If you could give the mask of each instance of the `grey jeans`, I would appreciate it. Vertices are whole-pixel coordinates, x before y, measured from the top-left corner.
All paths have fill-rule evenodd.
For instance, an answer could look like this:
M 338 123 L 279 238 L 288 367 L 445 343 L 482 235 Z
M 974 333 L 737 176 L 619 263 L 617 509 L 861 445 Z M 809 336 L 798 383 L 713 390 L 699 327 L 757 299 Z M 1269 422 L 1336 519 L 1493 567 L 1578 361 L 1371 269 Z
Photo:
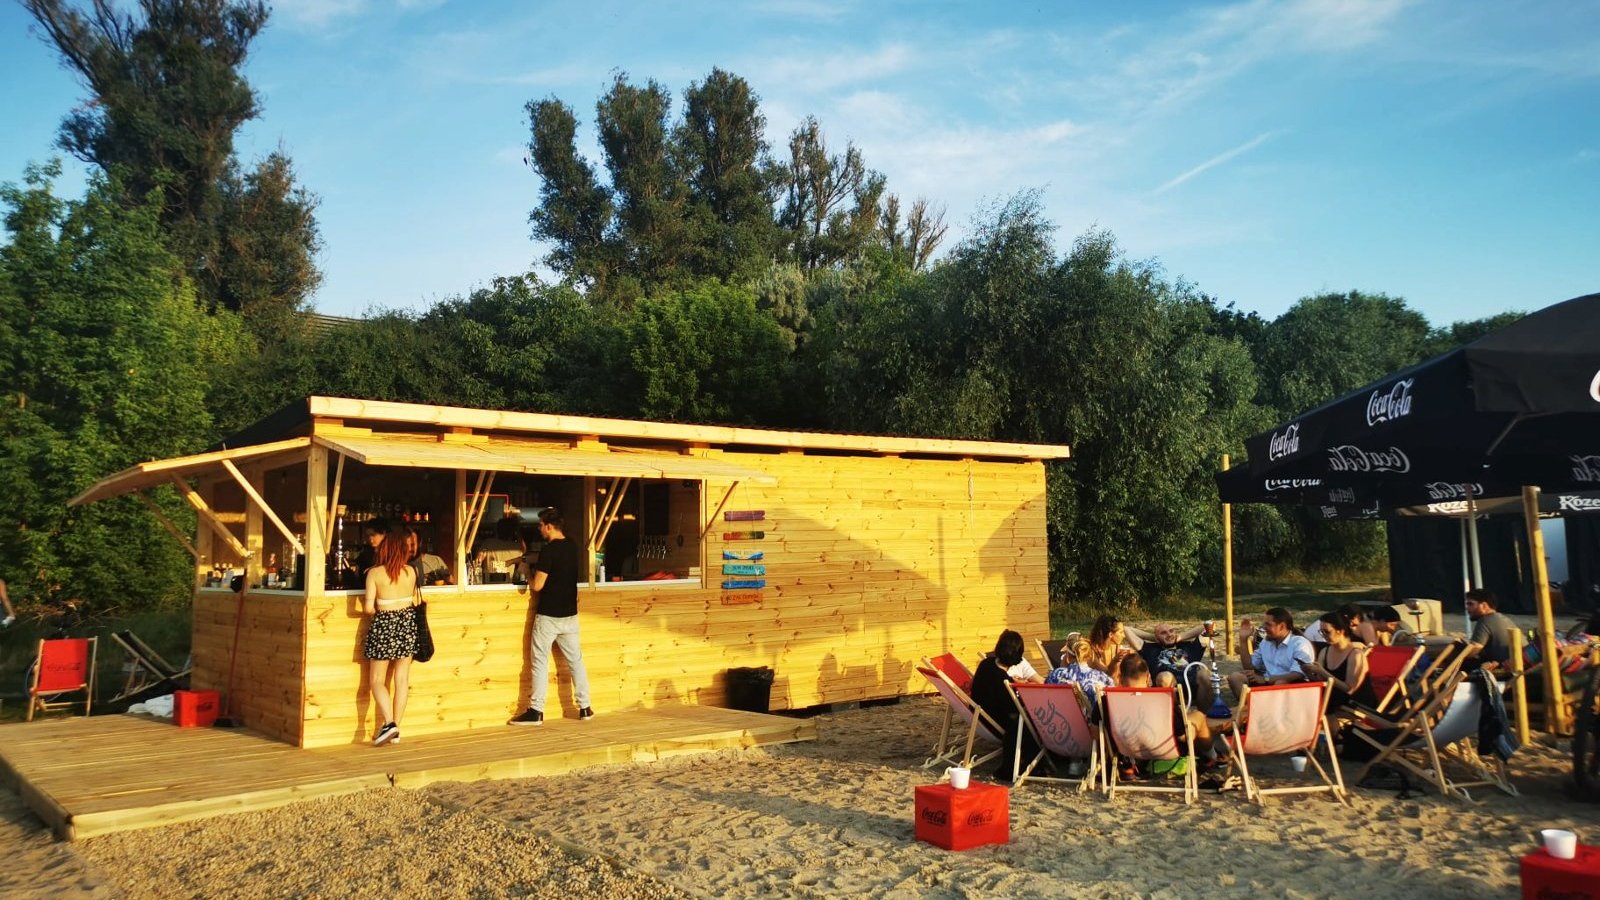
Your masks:
M 586 670 L 579 641 L 579 616 L 559 617 L 536 615 L 531 642 L 532 660 L 532 695 L 531 708 L 542 712 L 545 706 L 549 684 L 550 653 L 552 644 L 557 646 L 566 660 L 572 676 L 575 702 L 580 709 L 590 707 L 590 695 Z

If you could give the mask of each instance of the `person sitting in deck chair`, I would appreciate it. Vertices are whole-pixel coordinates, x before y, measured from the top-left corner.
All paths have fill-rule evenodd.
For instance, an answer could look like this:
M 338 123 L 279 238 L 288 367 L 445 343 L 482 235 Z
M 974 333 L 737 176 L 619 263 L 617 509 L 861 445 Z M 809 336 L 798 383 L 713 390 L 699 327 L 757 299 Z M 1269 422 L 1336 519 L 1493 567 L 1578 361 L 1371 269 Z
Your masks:
M 1203 771 L 1209 771 L 1220 764 L 1205 711 L 1190 704 L 1186 710 L 1174 710 L 1174 727 L 1177 734 L 1184 734 L 1184 719 L 1188 721 L 1193 733 L 1194 745 L 1193 749 Z M 1151 672 L 1140 655 L 1132 655 L 1125 658 L 1119 666 L 1118 687 L 1152 688 Z M 1126 780 L 1137 780 L 1138 772 L 1130 772 L 1125 766 L 1121 776 Z
M 1114 686 L 1115 682 L 1109 674 L 1088 664 L 1084 660 L 1090 652 L 1089 642 L 1081 637 L 1067 645 L 1072 659 L 1049 673 L 1044 682 L 1048 684 L 1077 684 L 1091 707 L 1087 712 L 1091 723 L 1098 722 L 1098 692 L 1100 688 Z
M 1276 607 L 1266 611 L 1264 619 L 1265 637 L 1253 653 L 1246 657 L 1241 642 L 1241 656 L 1242 670 L 1229 676 L 1228 682 L 1236 698 L 1245 685 L 1282 684 L 1305 680 L 1301 664 L 1315 662 L 1311 643 L 1302 636 L 1293 633 L 1293 617 L 1285 608 Z M 1243 630 L 1248 631 L 1248 618 L 1242 624 Z
M 972 700 L 1005 729 L 1003 747 L 1014 747 L 1017 740 L 1020 727 L 1019 713 L 1006 684 L 1012 680 L 1008 670 L 1022 660 L 1024 643 L 1021 633 L 1009 629 L 1002 632 L 996 643 L 993 653 L 982 661 L 974 673 L 970 694 Z M 999 783 L 1010 783 L 1014 778 L 1014 754 L 1002 752 L 1000 762 L 993 776 Z M 1021 730 L 1022 759 L 1031 760 L 1040 750 L 1030 731 Z

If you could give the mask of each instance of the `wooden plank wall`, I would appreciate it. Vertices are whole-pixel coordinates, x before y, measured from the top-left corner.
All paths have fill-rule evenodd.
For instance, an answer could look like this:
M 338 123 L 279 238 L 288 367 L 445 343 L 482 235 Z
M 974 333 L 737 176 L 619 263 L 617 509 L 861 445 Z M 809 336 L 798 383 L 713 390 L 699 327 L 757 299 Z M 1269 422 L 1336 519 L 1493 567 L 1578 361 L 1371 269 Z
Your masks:
M 247 594 L 242 605 L 243 619 L 235 617 L 241 606 L 236 595 L 227 591 L 202 590 L 197 593 L 193 610 L 193 672 L 190 685 L 196 690 L 218 690 L 223 696 L 223 708 L 249 728 L 291 743 L 300 743 L 303 700 L 302 673 L 305 667 L 305 601 L 294 595 Z M 227 699 L 236 623 L 240 621 L 237 658 L 233 663 L 232 681 L 235 697 L 230 711 Z
M 1008 626 L 1030 638 L 1046 636 L 1048 619 L 1043 466 L 1038 463 L 739 453 L 725 458 L 777 476 L 773 487 L 739 486 L 725 510 L 765 510 L 761 522 L 715 522 L 706 541 L 706 588 L 677 586 L 580 589 L 584 653 L 597 712 L 680 703 L 723 705 L 728 667 L 771 665 L 777 673 L 771 708 L 801 708 L 824 703 L 891 697 L 926 689 L 912 667 L 921 657 L 951 651 L 974 662 Z M 412 665 L 412 692 L 402 731 L 413 735 L 501 725 L 528 701 L 530 616 L 526 594 L 507 588 L 433 594 L 429 609 L 439 650 L 433 662 Z M 323 746 L 370 739 L 375 724 L 358 652 L 362 621 L 354 597 L 311 598 L 305 621 L 304 746 Z M 295 693 L 287 680 L 301 669 L 292 637 L 295 616 L 267 613 L 245 624 L 277 634 L 241 653 L 241 676 L 265 687 L 258 714 L 269 717 Z M 722 550 L 764 551 L 767 585 L 756 604 L 725 605 L 719 577 Z M 559 656 L 547 716 L 576 714 L 568 676 Z M 727 487 L 711 483 L 700 501 L 708 514 Z M 764 530 L 762 541 L 723 541 L 724 532 Z M 202 669 L 200 617 L 197 611 L 196 666 Z M 674 515 L 675 528 L 694 524 Z

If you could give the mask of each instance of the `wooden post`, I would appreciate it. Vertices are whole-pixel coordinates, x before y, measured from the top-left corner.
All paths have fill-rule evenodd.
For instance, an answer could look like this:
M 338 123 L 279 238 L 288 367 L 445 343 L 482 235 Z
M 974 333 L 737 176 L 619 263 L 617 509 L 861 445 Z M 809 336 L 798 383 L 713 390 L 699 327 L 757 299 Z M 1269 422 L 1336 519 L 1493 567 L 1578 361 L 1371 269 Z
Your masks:
M 1510 669 L 1513 676 L 1513 695 L 1515 707 L 1515 723 L 1519 741 L 1523 744 L 1527 744 L 1529 739 L 1530 725 L 1527 703 L 1526 671 L 1524 661 L 1524 648 L 1522 631 L 1519 627 L 1511 632 L 1511 656 L 1509 662 Z
M 1565 703 L 1559 668 L 1559 657 L 1555 641 L 1555 627 L 1550 595 L 1542 532 L 1539 520 L 1539 488 L 1535 486 L 1524 486 L 1522 492 L 1525 521 L 1528 532 L 1535 604 L 1539 619 L 1539 643 L 1545 692 L 1546 731 L 1552 734 L 1568 734 L 1571 729 L 1564 716 Z
M 1231 504 L 1224 502 L 1222 506 L 1223 528 L 1223 579 L 1224 583 L 1226 652 L 1230 657 L 1236 652 L 1234 628 L 1234 608 L 1231 536 Z M 1230 458 L 1229 454 L 1222 454 L 1222 468 L 1225 472 L 1229 468 Z
M 314 442 L 309 449 L 307 463 L 306 494 L 307 526 L 305 532 L 304 588 L 308 597 L 322 594 L 327 575 L 326 563 L 332 540 L 333 510 L 329 509 L 329 502 L 327 481 L 329 450 L 324 446 Z
M 252 502 L 252 498 L 259 498 L 265 486 L 264 472 L 258 466 L 252 467 L 247 477 L 233 467 L 231 461 L 224 460 L 225 466 L 230 468 L 245 494 L 245 519 L 246 527 L 245 544 L 248 551 L 244 564 L 245 572 L 245 585 L 247 590 L 264 584 L 264 573 L 266 562 L 264 550 L 264 502 Z
M 469 583 L 466 540 L 467 521 L 469 514 L 466 491 L 467 479 L 467 470 L 457 469 L 455 473 L 455 488 L 454 497 L 456 538 L 454 544 L 453 572 L 459 589 L 464 590 L 465 586 Z

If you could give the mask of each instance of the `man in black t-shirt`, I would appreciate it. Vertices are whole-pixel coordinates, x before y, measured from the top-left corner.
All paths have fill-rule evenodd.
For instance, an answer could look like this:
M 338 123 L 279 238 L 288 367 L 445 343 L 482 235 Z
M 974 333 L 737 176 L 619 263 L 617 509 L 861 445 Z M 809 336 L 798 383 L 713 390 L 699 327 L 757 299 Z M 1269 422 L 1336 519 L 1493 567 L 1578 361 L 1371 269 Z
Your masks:
M 1167 687 L 1182 682 L 1187 665 L 1203 661 L 1205 647 L 1199 638 L 1205 631 L 1205 626 L 1198 626 L 1181 633 L 1172 625 L 1161 622 L 1149 633 L 1133 628 L 1124 629 L 1131 639 L 1139 641 L 1137 651 L 1148 667 L 1153 683 L 1158 686 Z M 1185 682 L 1185 691 L 1192 709 L 1207 709 L 1212 703 L 1212 692 L 1208 676 L 1201 677 L 1202 672 L 1189 682 Z
M 587 720 L 593 717 L 586 671 L 579 642 L 579 627 L 577 611 L 577 585 L 581 570 L 579 548 L 565 536 L 562 516 L 555 507 L 547 507 L 539 514 L 539 529 L 544 545 L 529 581 L 530 593 L 537 596 L 531 651 L 533 661 L 531 705 L 527 710 L 510 720 L 511 725 L 542 725 L 549 682 L 550 651 L 553 643 L 560 649 L 572 674 L 574 698 L 579 708 L 579 720 Z

